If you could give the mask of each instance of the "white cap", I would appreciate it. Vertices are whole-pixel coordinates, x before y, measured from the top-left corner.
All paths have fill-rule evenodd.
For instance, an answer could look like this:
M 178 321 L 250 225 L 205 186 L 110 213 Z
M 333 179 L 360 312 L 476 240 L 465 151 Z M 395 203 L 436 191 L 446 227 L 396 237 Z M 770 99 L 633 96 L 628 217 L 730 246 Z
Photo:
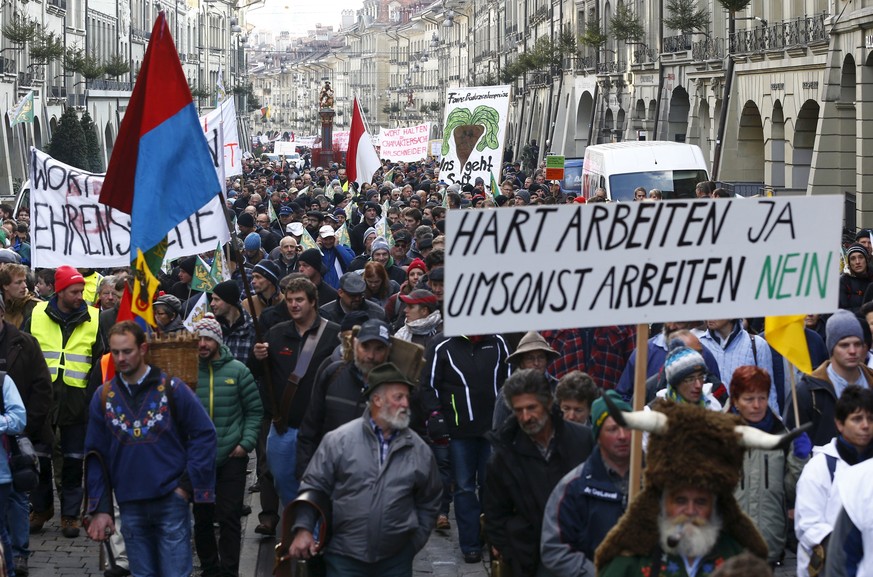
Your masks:
M 331 237 L 335 237 L 336 235 L 335 231 L 331 225 L 323 225 L 319 230 L 319 237 L 322 238 Z
M 286 227 L 286 232 L 292 235 L 297 236 L 302 236 L 304 232 L 304 225 L 300 222 L 291 222 Z

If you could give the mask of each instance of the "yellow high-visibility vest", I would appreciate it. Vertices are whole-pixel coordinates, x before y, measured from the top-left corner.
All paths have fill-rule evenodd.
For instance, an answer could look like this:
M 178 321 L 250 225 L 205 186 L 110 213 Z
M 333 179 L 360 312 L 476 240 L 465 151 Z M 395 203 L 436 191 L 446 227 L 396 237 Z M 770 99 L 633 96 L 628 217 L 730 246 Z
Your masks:
M 99 323 L 99 310 L 93 307 L 87 307 L 91 322 L 84 322 L 76 327 L 64 346 L 61 327 L 45 313 L 49 302 L 45 301 L 34 306 L 31 319 L 31 333 L 39 343 L 46 361 L 53 383 L 57 378 L 60 370 L 63 370 L 63 380 L 66 385 L 78 388 L 85 388 L 92 363 L 92 347 L 97 338 Z

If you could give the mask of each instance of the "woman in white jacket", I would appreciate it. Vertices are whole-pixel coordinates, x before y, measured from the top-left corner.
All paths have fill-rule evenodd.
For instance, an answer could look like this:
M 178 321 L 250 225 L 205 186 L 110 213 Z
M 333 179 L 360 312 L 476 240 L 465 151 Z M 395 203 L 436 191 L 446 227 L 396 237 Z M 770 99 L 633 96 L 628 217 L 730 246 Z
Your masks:
M 797 552 L 797 577 L 809 577 L 811 567 L 815 575 L 822 569 L 830 535 L 842 506 L 834 479 L 848 468 L 873 456 L 873 391 L 852 385 L 846 388 L 838 400 L 835 409 L 835 420 L 839 435 L 826 445 L 814 448 L 812 457 L 803 470 L 797 484 L 795 512 L 795 531 L 799 544 Z

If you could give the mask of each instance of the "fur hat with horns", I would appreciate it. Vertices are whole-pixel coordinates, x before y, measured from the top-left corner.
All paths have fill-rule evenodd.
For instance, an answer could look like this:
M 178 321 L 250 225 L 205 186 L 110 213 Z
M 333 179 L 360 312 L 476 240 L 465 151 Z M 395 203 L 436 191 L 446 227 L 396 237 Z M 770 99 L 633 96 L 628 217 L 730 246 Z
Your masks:
M 771 435 L 742 424 L 739 416 L 707 410 L 697 406 L 660 400 L 653 411 L 627 413 L 610 407 L 610 413 L 621 425 L 650 432 L 646 458 L 647 463 L 644 475 L 645 487 L 629 506 L 627 510 L 596 551 L 595 562 L 598 572 L 617 556 L 648 556 L 657 550 L 659 537 L 658 519 L 663 491 L 691 487 L 708 490 L 715 494 L 719 511 L 723 519 L 723 530 L 730 535 L 743 547 L 761 558 L 767 559 L 767 546 L 751 519 L 741 511 L 733 493 L 741 474 L 744 451 L 749 448 L 773 448 L 786 445 L 800 430 L 781 436 Z

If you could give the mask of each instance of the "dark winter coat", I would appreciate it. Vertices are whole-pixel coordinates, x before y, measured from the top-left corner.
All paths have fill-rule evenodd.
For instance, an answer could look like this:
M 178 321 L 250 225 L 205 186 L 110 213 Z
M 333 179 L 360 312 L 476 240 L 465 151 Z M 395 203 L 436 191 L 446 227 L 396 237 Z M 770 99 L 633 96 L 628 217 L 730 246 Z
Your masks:
M 366 406 L 366 399 L 361 395 L 366 385 L 363 376 L 353 362 L 332 362 L 319 371 L 311 396 L 308 409 L 298 432 L 296 460 L 296 477 L 300 479 L 325 434 L 361 416 Z
M 543 515 L 551 492 L 561 479 L 590 455 L 595 445 L 590 428 L 563 420 L 559 410 L 552 410 L 551 417 L 554 433 L 552 452 L 547 462 L 532 439 L 522 430 L 514 416 L 508 418 L 498 431 L 489 435 L 493 450 L 487 469 L 484 506 L 486 535 L 489 543 L 497 549 L 512 569 L 512 574 L 517 577 L 535 576 L 539 560 L 539 547 Z

